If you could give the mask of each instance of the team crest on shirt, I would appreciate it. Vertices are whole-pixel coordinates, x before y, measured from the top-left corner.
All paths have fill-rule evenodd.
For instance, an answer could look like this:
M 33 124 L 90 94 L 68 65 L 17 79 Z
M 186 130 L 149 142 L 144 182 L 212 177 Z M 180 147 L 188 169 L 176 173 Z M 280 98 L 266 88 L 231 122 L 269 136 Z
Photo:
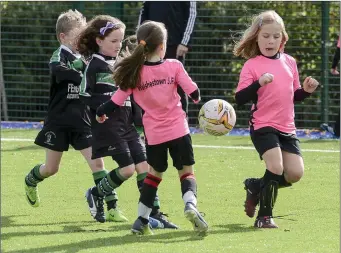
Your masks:
M 54 146 L 55 144 L 53 143 L 56 137 L 56 134 L 54 132 L 50 131 L 46 132 L 45 135 L 46 139 L 44 143 L 50 145 L 50 146 Z

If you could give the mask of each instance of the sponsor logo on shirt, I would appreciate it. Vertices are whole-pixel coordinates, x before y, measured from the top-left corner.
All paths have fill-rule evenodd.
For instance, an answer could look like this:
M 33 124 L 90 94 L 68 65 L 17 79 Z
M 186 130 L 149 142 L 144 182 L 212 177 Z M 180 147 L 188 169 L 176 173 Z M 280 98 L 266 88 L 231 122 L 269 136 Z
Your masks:
M 151 87 L 159 85 L 168 84 L 174 84 L 175 82 L 175 78 L 173 77 L 167 77 L 169 78 L 159 79 L 154 79 L 154 80 L 149 82 L 147 81 L 143 83 L 137 87 L 139 91 L 145 90 Z
M 68 86 L 68 92 L 67 99 L 79 99 L 79 93 L 80 89 L 79 86 L 77 86 L 71 83 L 69 83 Z

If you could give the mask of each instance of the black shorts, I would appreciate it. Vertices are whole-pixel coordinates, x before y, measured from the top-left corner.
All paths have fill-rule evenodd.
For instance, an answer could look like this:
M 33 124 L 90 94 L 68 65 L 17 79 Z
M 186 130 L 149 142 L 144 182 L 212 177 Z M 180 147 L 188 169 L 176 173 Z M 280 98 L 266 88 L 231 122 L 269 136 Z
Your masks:
M 192 142 L 190 134 L 189 134 L 180 138 L 163 143 L 155 145 L 146 145 L 147 155 L 147 160 L 150 166 L 152 166 L 156 171 L 161 173 L 166 171 L 168 167 L 168 148 L 171 157 L 173 161 L 173 166 L 179 170 L 183 169 L 183 166 L 190 166 L 195 164 Z
M 91 128 L 78 129 L 70 128 L 62 128 L 54 126 L 44 126 L 42 130 L 38 134 L 36 138 L 34 143 L 45 148 L 59 152 L 68 151 L 70 145 L 76 150 L 82 150 L 87 148 L 91 146 L 91 138 L 92 140 Z
M 250 133 L 251 139 L 262 160 L 262 155 L 267 151 L 271 149 L 276 147 L 280 147 L 284 151 L 302 156 L 300 148 L 299 141 L 296 135 L 282 132 L 274 128 L 270 127 L 265 127 L 255 130 L 251 126 Z
M 111 156 L 112 158 L 118 165 L 121 168 L 128 166 L 132 164 L 138 164 L 147 160 L 146 155 L 146 151 L 145 146 L 142 141 L 140 137 L 129 141 L 123 140 L 120 142 L 107 147 L 102 147 L 97 149 L 93 148 L 92 159 L 100 158 L 102 157 Z

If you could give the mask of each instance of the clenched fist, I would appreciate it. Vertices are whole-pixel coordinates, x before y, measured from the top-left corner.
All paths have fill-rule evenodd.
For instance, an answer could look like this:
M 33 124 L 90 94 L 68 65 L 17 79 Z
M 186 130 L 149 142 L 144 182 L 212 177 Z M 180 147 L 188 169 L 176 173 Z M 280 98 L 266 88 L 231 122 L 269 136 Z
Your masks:
M 271 74 L 269 73 L 265 73 L 259 78 L 259 82 L 261 86 L 263 86 L 267 84 L 272 82 L 274 78 L 275 77 Z
M 304 80 L 303 85 L 304 92 L 305 91 L 309 93 L 312 93 L 317 88 L 319 84 L 318 81 L 310 76 L 309 76 Z
M 181 57 L 185 57 L 185 56 L 188 51 L 188 47 L 185 46 L 181 44 L 179 44 L 177 48 L 176 54 L 176 58 Z

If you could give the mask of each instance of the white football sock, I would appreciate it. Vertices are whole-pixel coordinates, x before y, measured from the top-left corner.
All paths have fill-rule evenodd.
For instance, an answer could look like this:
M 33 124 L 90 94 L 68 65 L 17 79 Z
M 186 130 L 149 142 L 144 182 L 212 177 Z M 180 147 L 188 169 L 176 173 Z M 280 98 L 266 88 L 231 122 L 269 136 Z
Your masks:
M 151 212 L 152 210 L 152 208 L 149 208 L 141 202 L 139 202 L 138 205 L 138 217 L 140 217 L 140 216 L 148 220 Z
M 183 199 L 186 206 L 186 203 L 190 202 L 194 204 L 196 207 L 197 203 L 197 199 L 193 192 L 192 191 L 188 191 L 183 195 Z

